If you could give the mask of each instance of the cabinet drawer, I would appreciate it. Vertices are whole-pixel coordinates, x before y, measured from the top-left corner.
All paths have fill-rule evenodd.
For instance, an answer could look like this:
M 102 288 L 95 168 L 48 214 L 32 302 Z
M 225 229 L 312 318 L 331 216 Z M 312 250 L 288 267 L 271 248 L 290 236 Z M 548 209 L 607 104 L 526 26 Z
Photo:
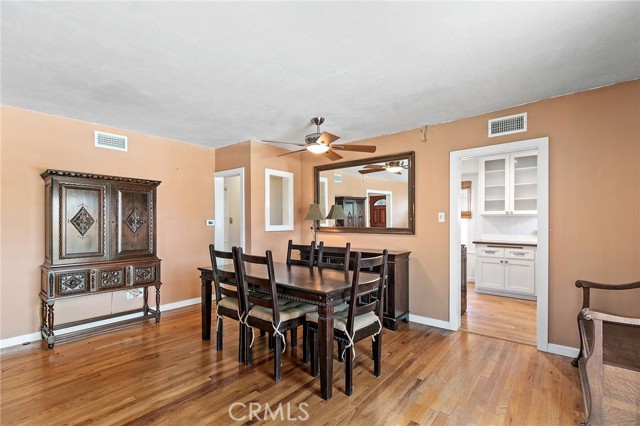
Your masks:
M 478 255 L 480 256 L 487 257 L 495 257 L 500 258 L 504 257 L 504 249 L 502 248 L 496 248 L 482 247 L 477 251 L 479 251 Z
M 121 288 L 125 287 L 125 269 L 126 268 L 122 267 L 115 268 L 101 269 L 97 271 L 97 290 L 104 290 Z
M 90 292 L 89 277 L 89 270 L 79 270 L 77 271 L 71 271 L 56 273 L 55 279 L 56 285 L 56 294 L 60 296 L 88 293 Z
M 128 285 L 133 286 L 145 284 L 154 283 L 160 280 L 160 268 L 159 263 L 153 263 L 151 264 L 133 265 L 129 267 L 131 272 L 131 276 L 128 281 Z
M 534 260 L 535 256 L 535 252 L 531 250 L 515 249 L 507 249 L 505 255 L 506 258 L 511 259 Z

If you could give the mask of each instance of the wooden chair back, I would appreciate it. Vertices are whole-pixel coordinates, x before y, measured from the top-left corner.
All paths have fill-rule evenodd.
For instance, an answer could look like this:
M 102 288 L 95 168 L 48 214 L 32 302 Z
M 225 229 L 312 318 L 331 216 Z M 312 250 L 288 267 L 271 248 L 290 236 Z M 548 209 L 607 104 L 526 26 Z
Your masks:
M 279 324 L 279 314 L 275 276 L 271 251 L 267 250 L 264 256 L 260 256 L 244 254 L 241 247 L 236 247 L 236 255 L 238 266 L 238 274 L 244 296 L 244 300 L 246 308 L 246 312 L 249 312 L 253 306 L 261 306 L 272 310 L 273 314 L 273 324 Z
M 218 302 L 224 297 L 231 297 L 241 301 L 241 296 L 237 274 L 237 267 L 234 254 L 235 247 L 232 248 L 232 252 L 230 252 L 215 250 L 215 245 L 211 244 L 209 246 L 209 250 L 213 274 L 216 300 Z M 233 272 L 221 269 L 220 266 L 225 260 L 233 265 Z
M 292 240 L 289 240 L 288 243 L 286 263 L 289 265 L 297 265 L 308 266 L 310 267 L 314 265 L 315 261 L 316 244 L 314 240 L 308 245 L 293 244 Z M 292 255 L 293 251 L 298 251 L 298 258 L 293 258 Z
M 354 323 L 355 317 L 374 311 L 382 325 L 383 310 L 384 288 L 386 283 L 387 273 L 387 262 L 388 252 L 385 248 L 382 255 L 373 257 L 363 258 L 360 252 L 355 252 L 353 274 L 347 322 L 347 330 L 350 336 L 353 336 L 354 330 Z M 367 271 L 376 270 L 376 268 L 379 272 L 378 278 L 372 282 L 365 285 L 360 285 L 359 282 L 361 270 Z M 374 297 L 362 297 L 362 296 L 372 295 Z
M 334 247 L 324 246 L 324 242 L 320 242 L 318 249 L 317 267 L 321 268 L 325 268 L 345 271 L 349 271 L 350 249 L 351 244 L 348 241 L 344 247 Z

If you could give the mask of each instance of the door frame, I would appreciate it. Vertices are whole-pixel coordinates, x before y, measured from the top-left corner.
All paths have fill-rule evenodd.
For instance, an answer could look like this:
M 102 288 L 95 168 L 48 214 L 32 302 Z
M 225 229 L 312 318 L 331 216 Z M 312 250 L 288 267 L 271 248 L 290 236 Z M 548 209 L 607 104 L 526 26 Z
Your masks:
M 393 227 L 393 220 L 392 197 L 393 193 L 391 191 L 370 189 L 366 189 L 366 193 L 367 201 L 365 204 L 365 222 L 366 226 L 370 226 L 369 198 L 370 194 L 379 195 L 384 195 L 388 197 L 387 210 L 387 227 Z
M 543 137 L 513 142 L 486 146 L 450 152 L 450 204 L 449 208 L 450 222 L 450 236 L 449 247 L 450 251 L 449 292 L 449 328 L 455 331 L 459 330 L 461 321 L 460 266 L 461 268 L 460 237 L 461 222 L 459 206 L 461 169 L 460 164 L 462 159 L 537 149 L 538 153 L 538 215 L 537 248 L 535 269 L 536 281 L 537 311 L 536 319 L 537 331 L 537 350 L 548 352 L 548 322 L 549 248 L 549 137 Z
M 239 176 L 240 180 L 241 223 L 240 230 L 240 239 L 242 248 L 245 249 L 245 200 L 244 167 L 216 172 L 214 174 L 214 190 L 215 210 L 214 214 L 215 220 L 215 230 L 214 241 L 217 245 L 221 237 L 224 242 L 224 231 L 225 227 L 224 214 L 224 178 Z

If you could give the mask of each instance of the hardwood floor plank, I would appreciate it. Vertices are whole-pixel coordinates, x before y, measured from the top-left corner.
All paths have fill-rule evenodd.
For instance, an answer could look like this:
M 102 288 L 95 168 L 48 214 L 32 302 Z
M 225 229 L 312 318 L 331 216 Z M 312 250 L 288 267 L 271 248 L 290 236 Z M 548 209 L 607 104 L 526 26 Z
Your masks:
M 472 425 L 525 424 L 569 424 L 583 419 L 578 373 L 567 358 L 537 352 L 534 347 L 463 332 L 454 332 L 412 323 L 401 326 L 397 332 L 383 331 L 382 377 L 374 377 L 370 341 L 357 342 L 354 369 L 354 394 L 348 398 L 344 393 L 344 365 L 334 359 L 334 397 L 328 402 L 319 397 L 319 380 L 310 376 L 306 365 L 302 363 L 301 334 L 298 349 L 287 348 L 282 360 L 283 378 L 278 383 L 271 379 L 273 354 L 269 351 L 266 338 L 256 337 L 254 345 L 254 366 L 247 367 L 237 362 L 237 322 L 225 321 L 224 351 L 216 352 L 214 341 L 201 341 L 199 306 L 166 312 L 161 323 L 141 323 L 109 333 L 57 344 L 51 351 L 37 344 L 5 349 L 0 354 L 2 364 L 0 413 L 2 425 L 227 425 L 240 424 L 271 425 L 284 423 L 264 415 L 266 403 L 275 411 L 280 406 L 293 417 L 309 415 L 308 424 L 377 426 L 457 424 Z M 260 418 L 249 419 L 251 403 L 261 405 Z M 228 411 L 236 403 L 233 415 L 245 419 L 235 422 Z

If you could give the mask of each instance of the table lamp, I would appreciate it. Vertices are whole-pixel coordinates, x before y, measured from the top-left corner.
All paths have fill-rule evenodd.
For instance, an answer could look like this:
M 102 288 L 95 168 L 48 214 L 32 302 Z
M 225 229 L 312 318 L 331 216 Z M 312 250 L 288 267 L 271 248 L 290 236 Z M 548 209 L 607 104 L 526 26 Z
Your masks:
M 339 220 L 343 220 L 347 219 L 347 216 L 342 206 L 338 205 L 332 205 L 330 209 L 329 213 L 326 218 L 327 219 Z
M 317 238 L 318 221 L 321 221 L 325 219 L 320 209 L 320 204 L 311 204 L 308 212 L 304 219 L 305 220 L 310 220 L 314 221 L 313 225 L 311 228 L 313 231 L 313 241 L 316 242 Z

